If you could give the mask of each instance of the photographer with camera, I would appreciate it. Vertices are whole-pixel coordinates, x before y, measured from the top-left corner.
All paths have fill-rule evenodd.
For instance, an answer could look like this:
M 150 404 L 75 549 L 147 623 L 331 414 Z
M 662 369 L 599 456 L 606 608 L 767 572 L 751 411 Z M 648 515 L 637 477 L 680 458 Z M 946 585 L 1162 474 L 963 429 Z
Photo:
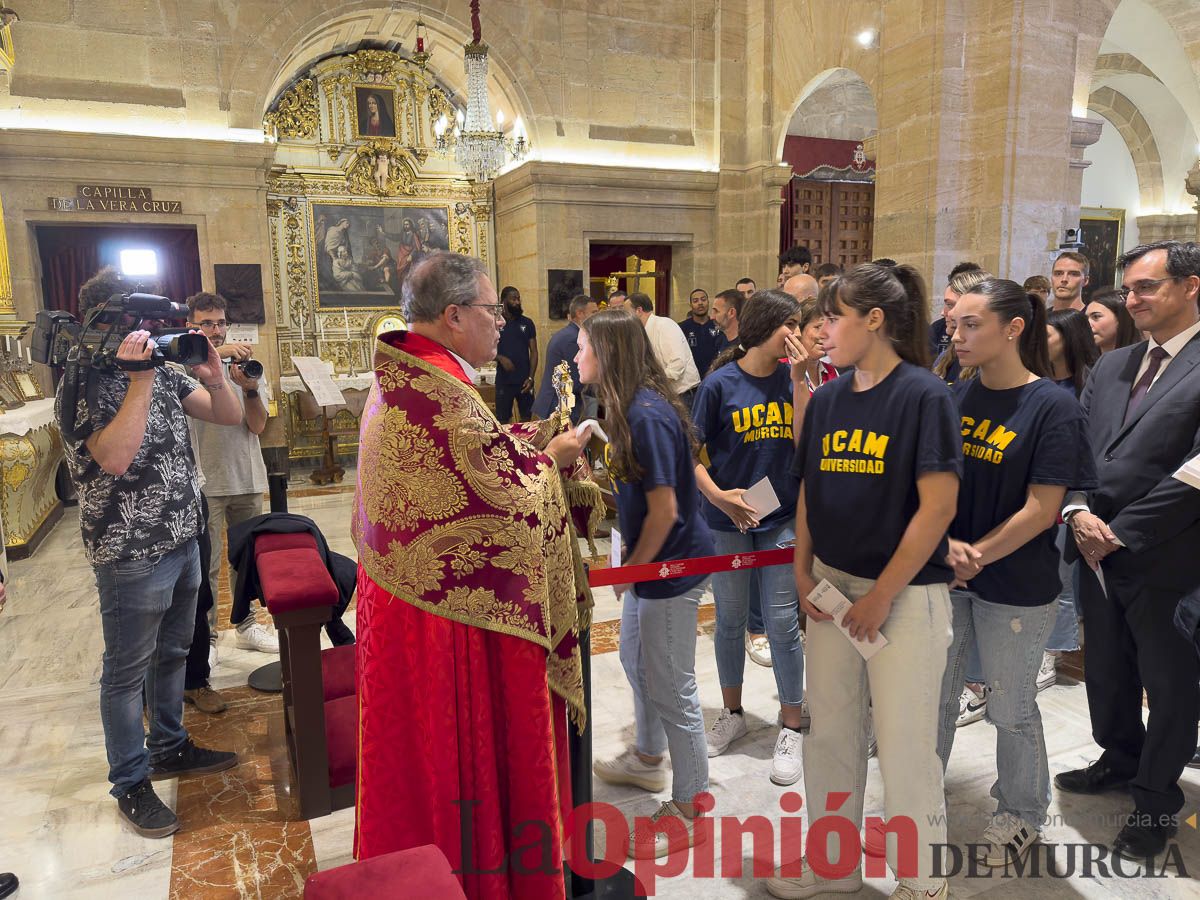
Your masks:
M 242 413 L 236 424 L 218 426 L 200 422 L 194 423 L 197 456 L 206 478 L 204 492 L 209 508 L 208 532 L 212 550 L 209 571 L 214 598 L 218 595 L 218 579 L 223 555 L 222 542 L 229 528 L 262 514 L 263 495 L 268 486 L 266 469 L 258 437 L 265 428 L 268 416 L 264 398 L 259 393 L 260 364 L 252 359 L 253 347 L 247 344 L 227 343 L 227 300 L 218 294 L 202 292 L 188 298 L 189 324 L 206 335 L 227 366 L 225 373 L 231 392 L 238 400 Z M 236 646 L 240 649 L 279 653 L 278 638 L 269 627 L 258 622 L 253 612 L 236 624 Z M 217 663 L 217 612 L 215 603 L 209 613 L 210 637 L 210 666 Z M 230 585 L 237 582 L 231 570 Z
M 100 703 L 112 791 L 122 816 L 144 837 L 164 837 L 179 829 L 178 817 L 155 794 L 150 780 L 221 771 L 237 765 L 237 754 L 196 747 L 182 723 L 185 660 L 191 643 L 200 576 L 197 540 L 202 521 L 201 498 L 185 415 L 221 425 L 239 422 L 242 408 L 225 383 L 217 350 L 209 344 L 207 359 L 192 367 L 204 388 L 159 363 L 165 356 L 147 330 L 135 329 L 123 337 L 113 357 L 102 349 L 116 340 L 125 315 L 93 325 L 73 347 L 72 370 L 60 383 L 55 404 L 70 474 L 78 494 L 83 545 L 97 582 L 105 648 L 100 686 Z M 100 322 L 94 308 L 128 311 L 117 271 L 107 267 L 80 289 L 80 313 L 86 324 Z M 143 687 L 150 728 L 148 741 L 142 729 Z M 95 350 L 87 341 L 101 336 Z

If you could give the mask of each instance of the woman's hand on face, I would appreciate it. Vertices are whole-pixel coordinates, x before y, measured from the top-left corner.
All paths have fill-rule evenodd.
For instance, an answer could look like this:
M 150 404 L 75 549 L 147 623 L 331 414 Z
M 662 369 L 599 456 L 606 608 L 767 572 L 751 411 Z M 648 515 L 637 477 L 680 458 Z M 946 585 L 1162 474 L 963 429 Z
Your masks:
M 715 505 L 732 520 L 741 532 L 757 527 L 759 523 L 756 510 L 743 500 L 746 489 L 732 489 L 720 492 L 715 501 Z
M 787 358 L 791 368 L 792 380 L 796 382 L 803 381 L 806 366 L 810 357 L 797 334 L 787 334 L 784 339 Z

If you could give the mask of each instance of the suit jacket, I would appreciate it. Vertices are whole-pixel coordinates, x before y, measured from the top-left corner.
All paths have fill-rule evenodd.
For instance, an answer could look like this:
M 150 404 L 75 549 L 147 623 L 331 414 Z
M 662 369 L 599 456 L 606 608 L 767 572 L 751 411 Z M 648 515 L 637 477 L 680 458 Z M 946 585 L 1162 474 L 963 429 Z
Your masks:
M 1137 373 L 1149 344 L 1145 342 L 1109 352 L 1100 358 L 1080 398 L 1088 419 L 1089 434 L 1100 486 L 1087 494 L 1091 511 L 1105 521 L 1126 547 L 1107 556 L 1104 565 L 1115 573 L 1134 576 L 1149 584 L 1185 592 L 1200 586 L 1200 492 L 1171 476 L 1188 459 L 1200 452 L 1200 335 L 1196 335 L 1173 358 L 1127 424 L 1122 424 Z M 1069 562 L 1080 557 L 1073 538 L 1067 544 Z

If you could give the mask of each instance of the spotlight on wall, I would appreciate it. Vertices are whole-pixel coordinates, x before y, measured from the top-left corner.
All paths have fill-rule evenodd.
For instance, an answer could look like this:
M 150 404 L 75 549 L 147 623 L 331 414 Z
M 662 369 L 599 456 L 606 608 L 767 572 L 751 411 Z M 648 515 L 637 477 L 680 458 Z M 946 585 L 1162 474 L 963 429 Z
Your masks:
M 872 46 L 875 41 L 877 32 L 873 29 L 865 29 L 859 33 L 856 37 L 857 42 L 864 48 L 868 48 Z
M 119 253 L 120 267 L 122 274 L 128 277 L 153 277 L 158 275 L 158 264 L 156 251 L 149 249 L 134 249 L 122 249 Z

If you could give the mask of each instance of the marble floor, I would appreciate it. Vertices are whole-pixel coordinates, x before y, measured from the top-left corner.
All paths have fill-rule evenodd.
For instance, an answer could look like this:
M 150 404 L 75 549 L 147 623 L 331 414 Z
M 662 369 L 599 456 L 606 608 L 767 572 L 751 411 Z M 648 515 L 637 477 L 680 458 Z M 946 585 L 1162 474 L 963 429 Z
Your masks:
M 109 793 L 97 699 L 102 645 L 94 581 L 82 553 L 76 511 L 70 509 L 32 558 L 10 564 L 9 605 L 0 620 L 0 871 L 16 871 L 23 882 L 17 898 L 299 898 L 307 874 L 351 861 L 352 809 L 309 822 L 299 821 L 291 790 L 278 695 L 261 695 L 246 687 L 247 674 L 267 660 L 262 653 L 237 650 L 228 628 L 220 634 L 220 663 L 211 680 L 231 704 L 225 714 L 207 717 L 187 706 L 187 725 L 201 744 L 240 751 L 243 763 L 234 770 L 203 778 L 157 783 L 161 797 L 178 811 L 183 827 L 172 839 L 141 839 L 121 824 Z M 745 698 L 752 733 L 711 764 L 711 788 L 720 816 L 779 818 L 782 789 L 768 781 L 777 707 L 771 670 L 747 663 Z M 1165 878 L 1086 877 L 1078 871 L 1070 877 L 1012 879 L 952 878 L 953 896 L 999 898 L 1167 898 L 1200 897 L 1200 882 L 1168 872 Z M 598 589 L 593 663 L 595 752 L 597 759 L 618 753 L 632 738 L 632 703 L 615 651 L 619 607 L 610 589 Z M 949 838 L 953 842 L 971 842 L 982 831 L 990 805 L 995 730 L 985 721 L 959 730 L 947 780 Z M 1095 759 L 1083 684 L 1066 676 L 1039 696 L 1053 773 Z M 1044 837 L 1052 843 L 1104 843 L 1116 833 L 1115 816 L 1127 810 L 1128 797 L 1083 798 L 1055 793 Z M 747 838 L 740 855 L 746 864 L 742 873 L 717 870 L 718 879 L 694 879 L 692 869 L 654 880 L 655 897 L 767 897 L 750 864 L 767 849 L 751 847 Z M 313 517 L 337 551 L 354 555 L 347 528 L 351 493 L 344 487 L 293 489 L 289 509 Z M 711 597 L 701 614 L 698 674 L 706 717 L 714 718 L 721 704 L 711 643 Z M 662 798 L 596 782 L 595 799 L 613 804 L 629 815 L 648 815 Z M 1200 832 L 1184 824 L 1178 836 L 1179 858 L 1191 875 L 1200 874 Z M 866 813 L 882 814 L 882 787 L 876 761 L 870 762 Z M 1184 817 L 1200 810 L 1200 771 L 1186 770 Z M 894 885 L 889 879 L 868 879 L 859 897 L 884 897 Z M 223 576 L 219 602 L 227 620 L 228 586 Z M 422 896 L 401 890 L 392 896 Z

